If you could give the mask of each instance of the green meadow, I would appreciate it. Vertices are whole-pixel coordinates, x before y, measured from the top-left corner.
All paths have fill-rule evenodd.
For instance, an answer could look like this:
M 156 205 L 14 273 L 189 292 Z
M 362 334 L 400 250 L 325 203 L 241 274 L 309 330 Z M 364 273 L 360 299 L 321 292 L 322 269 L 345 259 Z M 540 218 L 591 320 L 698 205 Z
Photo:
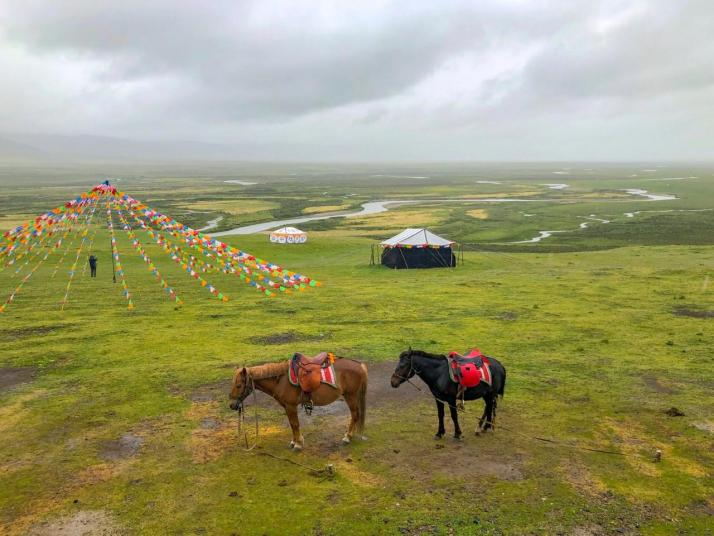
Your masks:
M 135 309 L 128 311 L 118 283 L 113 283 L 106 214 L 98 209 L 90 231 L 99 277 L 90 279 L 84 246 L 64 311 L 59 310 L 77 248 L 51 253 L 0 316 L 0 534 L 145 534 L 365 534 L 517 534 L 711 534 L 714 492 L 714 167 L 677 164 L 657 169 L 645 164 L 358 166 L 197 164 L 183 167 L 98 166 L 77 168 L 3 167 L 0 176 L 0 220 L 3 230 L 76 196 L 109 175 L 120 190 L 196 228 L 220 217 L 216 231 L 389 199 L 415 201 L 378 214 L 299 223 L 310 235 L 306 245 L 271 245 L 265 233 L 221 237 L 230 244 L 322 282 L 322 287 L 268 299 L 234 276 L 218 273 L 203 276 L 230 299 L 224 304 L 190 278 L 140 230 L 135 231 L 151 258 L 184 303 L 178 306 L 168 298 L 116 222 L 118 246 Z M 245 426 L 251 443 L 258 414 L 258 447 L 248 452 L 238 430 L 238 415 L 228 409 L 228 390 L 234 367 L 288 359 L 295 352 L 324 351 L 365 361 L 371 370 L 366 437 L 346 446 L 338 444 L 348 420 L 343 402 L 300 419 L 306 442 L 302 454 L 289 451 L 290 431 L 283 410 L 268 397 L 248 398 Z M 400 352 L 410 346 L 434 352 L 478 348 L 502 361 L 509 374 L 494 433 L 473 435 L 483 402 L 469 402 L 460 418 L 466 437 L 457 442 L 448 416 L 446 438 L 435 441 L 436 413 L 432 396 L 407 384 L 392 390 L 388 381 Z M 393 270 L 369 264 L 372 245 L 408 227 L 424 227 L 463 244 L 464 262 L 455 269 Z M 1 305 L 34 264 L 7 266 L 0 270 Z M 625 191 L 639 189 L 676 198 L 657 202 Z M 544 230 L 561 231 L 539 242 L 526 243 Z M 486 198 L 521 199 L 515 202 L 487 202 Z M 223 181 L 256 182 L 246 186 Z

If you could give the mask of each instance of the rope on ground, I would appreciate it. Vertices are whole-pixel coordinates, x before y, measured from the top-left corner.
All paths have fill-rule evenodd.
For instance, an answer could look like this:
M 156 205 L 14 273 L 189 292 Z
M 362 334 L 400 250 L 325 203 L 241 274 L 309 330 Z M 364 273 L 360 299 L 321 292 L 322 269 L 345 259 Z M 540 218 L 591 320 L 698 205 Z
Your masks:
M 521 436 L 525 438 L 560 446 L 573 449 L 606 454 L 622 456 L 623 457 L 628 457 L 628 454 L 622 452 L 600 449 L 567 443 L 548 438 L 537 436 L 530 436 L 521 432 L 499 425 L 499 428 Z M 495 424 L 490 421 L 486 421 L 490 424 L 495 428 Z
M 306 469 L 316 476 L 324 476 L 331 479 L 335 474 L 334 464 L 328 464 L 322 469 L 318 469 L 296 461 L 288 458 L 278 456 L 268 452 L 258 452 L 257 454 L 262 456 L 266 456 L 275 459 L 287 462 L 292 464 Z
M 499 428 L 521 436 L 527 439 L 533 440 L 573 449 L 627 457 L 632 457 L 626 453 L 615 451 L 600 449 L 567 443 L 553 439 L 537 436 L 531 436 L 522 432 L 517 431 L 501 425 L 499 425 Z M 433 398 L 451 408 L 460 409 L 446 401 L 442 400 L 432 394 Z M 408 378 L 407 382 L 421 392 L 425 392 L 415 384 Z M 491 421 L 484 421 L 484 424 L 489 424 L 495 432 L 495 422 Z M 465 408 L 461 408 L 461 411 L 465 411 Z

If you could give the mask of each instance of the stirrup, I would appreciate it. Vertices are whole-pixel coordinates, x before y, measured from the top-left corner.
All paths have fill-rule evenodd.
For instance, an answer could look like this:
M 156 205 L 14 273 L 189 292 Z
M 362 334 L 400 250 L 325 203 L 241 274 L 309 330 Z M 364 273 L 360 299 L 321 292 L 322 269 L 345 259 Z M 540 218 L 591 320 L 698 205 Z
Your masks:
M 309 416 L 311 415 L 314 408 L 314 404 L 313 404 L 312 400 L 307 400 L 303 405 L 306 414 Z
M 306 398 L 308 399 L 303 399 L 302 404 L 306 414 L 310 416 L 314 408 L 314 404 L 311 398 Z

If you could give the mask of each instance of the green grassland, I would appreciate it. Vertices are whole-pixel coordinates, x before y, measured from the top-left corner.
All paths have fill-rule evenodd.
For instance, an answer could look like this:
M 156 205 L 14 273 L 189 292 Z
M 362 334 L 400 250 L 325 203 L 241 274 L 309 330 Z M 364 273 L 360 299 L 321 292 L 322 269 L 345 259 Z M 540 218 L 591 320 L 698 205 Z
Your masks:
M 264 234 L 225 237 L 226 242 L 324 282 L 321 288 L 268 300 L 233 276 L 218 274 L 205 277 L 231 299 L 225 304 L 210 295 L 137 230 L 145 249 L 184 302 L 179 308 L 167 297 L 120 230 L 116 236 L 135 308 L 131 312 L 111 276 L 109 237 L 99 217 L 93 251 L 99 259 L 99 278 L 76 275 L 65 311 L 59 310 L 75 251 L 68 253 L 53 279 L 62 252 L 49 256 L 0 317 L 0 372 L 24 374 L 26 381 L 0 387 L 0 534 L 50 533 L 91 512 L 95 530 L 121 534 L 710 534 L 714 502 L 714 320 L 703 313 L 714 310 L 714 210 L 714 178 L 711 167 L 675 165 L 643 177 L 645 166 L 572 166 L 567 175 L 552 173 L 563 166 L 381 166 L 254 165 L 181 168 L 98 166 L 77 169 L 3 168 L 0 183 L 0 216 L 40 213 L 83 191 L 104 176 L 121 177 L 120 189 L 197 228 L 222 215 L 222 227 L 300 215 L 307 208 L 388 199 L 425 199 L 376 216 L 308 222 L 309 243 L 295 247 L 270 244 Z M 259 448 L 246 453 L 237 432 L 237 415 L 228 409 L 226 387 L 235 366 L 286 359 L 296 351 L 327 351 L 368 361 L 371 371 L 366 440 L 339 447 L 345 415 L 324 413 L 302 421 L 307 448 L 299 455 L 286 449 L 291 436 L 282 410 L 268 399 L 261 402 Z M 407 384 L 394 391 L 386 385 L 399 352 L 409 346 L 439 352 L 476 346 L 503 361 L 509 374 L 495 433 L 472 435 L 483 404 L 471 401 L 461 416 L 465 439 L 435 441 L 436 413 L 431 397 Z M 371 245 L 407 226 L 427 226 L 465 244 L 464 264 L 455 269 L 395 271 L 369 265 Z M 488 195 L 539 199 L 529 203 L 432 203 L 428 199 Z M 678 200 L 652 202 L 624 194 L 625 187 L 675 194 Z M 0 271 L 2 303 L 19 282 L 14 266 Z M 534 244 L 506 244 L 531 238 L 541 230 L 570 230 Z M 315 475 L 287 459 L 318 469 L 334 463 L 336 476 Z M 576 231 L 590 213 L 613 222 Z M 236 178 L 260 183 L 245 187 L 222 182 Z M 570 189 L 552 190 L 541 184 L 567 182 Z M 685 414 L 674 418 L 665 412 L 673 406 Z M 649 180 L 684 176 L 699 179 L 671 181 Z M 482 209 L 486 219 L 467 214 Z

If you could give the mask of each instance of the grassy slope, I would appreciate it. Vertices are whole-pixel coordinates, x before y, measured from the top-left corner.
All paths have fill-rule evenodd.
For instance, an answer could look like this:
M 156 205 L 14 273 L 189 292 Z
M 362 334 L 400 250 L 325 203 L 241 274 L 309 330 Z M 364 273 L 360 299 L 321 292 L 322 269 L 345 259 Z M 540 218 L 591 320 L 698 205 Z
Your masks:
M 56 259 L 38 271 L 0 321 L 0 366 L 39 366 L 37 379 L 0 395 L 0 518 L 11 533 L 22 533 L 36 522 L 81 509 L 106 509 L 136 532 L 281 533 L 349 533 L 449 532 L 484 534 L 552 533 L 594 526 L 660 535 L 681 528 L 703 534 L 712 508 L 711 435 L 694 425 L 711 424 L 714 367 L 712 321 L 673 316 L 675 307 L 714 308 L 711 287 L 703 289 L 714 259 L 712 246 L 631 247 L 605 251 L 547 254 L 466 253 L 467 264 L 453 271 L 396 271 L 367 267 L 370 241 L 325 231 L 300 248 L 271 247 L 263 236 L 237 237 L 236 245 L 325 281 L 321 290 L 268 301 L 225 275 L 209 279 L 233 299 L 227 304 L 219 303 L 152 248 L 146 248 L 187 304 L 176 311 L 122 237 L 119 243 L 137 310 L 129 313 L 108 276 L 108 238 L 99 232 L 100 279 L 76 282 L 67 312 L 56 311 L 67 281 L 63 269 L 51 280 Z M 435 414 L 428 396 L 407 405 L 372 407 L 368 424 L 369 441 L 338 449 L 319 445 L 319 425 L 331 430 L 332 420 L 306 426 L 307 451 L 298 457 L 283 450 L 290 436 L 278 407 L 262 410 L 263 450 L 319 466 L 329 461 L 337 466 L 338 477 L 324 482 L 280 461 L 242 452 L 236 442 L 233 414 L 221 403 L 191 398 L 197 387 L 230 377 L 231 365 L 285 358 L 297 349 L 308 352 L 324 349 L 375 361 L 392 359 L 408 345 L 434 350 L 462 349 L 475 344 L 504 361 L 510 373 L 500 420 L 507 430 L 434 449 Z M 453 474 L 450 459 L 503 463 L 518 470 L 515 478 L 487 472 L 466 478 Z M 555 447 L 524 437 L 536 435 L 576 441 L 628 454 L 618 457 Z M 106 447 L 128 432 L 145 440 L 136 456 L 111 458 Z M 263 346 L 253 338 L 292 331 L 305 340 L 282 345 Z M 9 291 L 15 281 L 9 269 L 0 273 L 0 287 Z M 481 406 L 477 402 L 466 415 L 464 425 L 469 431 Z M 662 412 L 673 405 L 685 410 L 685 418 L 669 418 Z M 215 431 L 200 427 L 207 416 L 222 423 Z M 662 464 L 648 460 L 656 447 L 664 451 Z

